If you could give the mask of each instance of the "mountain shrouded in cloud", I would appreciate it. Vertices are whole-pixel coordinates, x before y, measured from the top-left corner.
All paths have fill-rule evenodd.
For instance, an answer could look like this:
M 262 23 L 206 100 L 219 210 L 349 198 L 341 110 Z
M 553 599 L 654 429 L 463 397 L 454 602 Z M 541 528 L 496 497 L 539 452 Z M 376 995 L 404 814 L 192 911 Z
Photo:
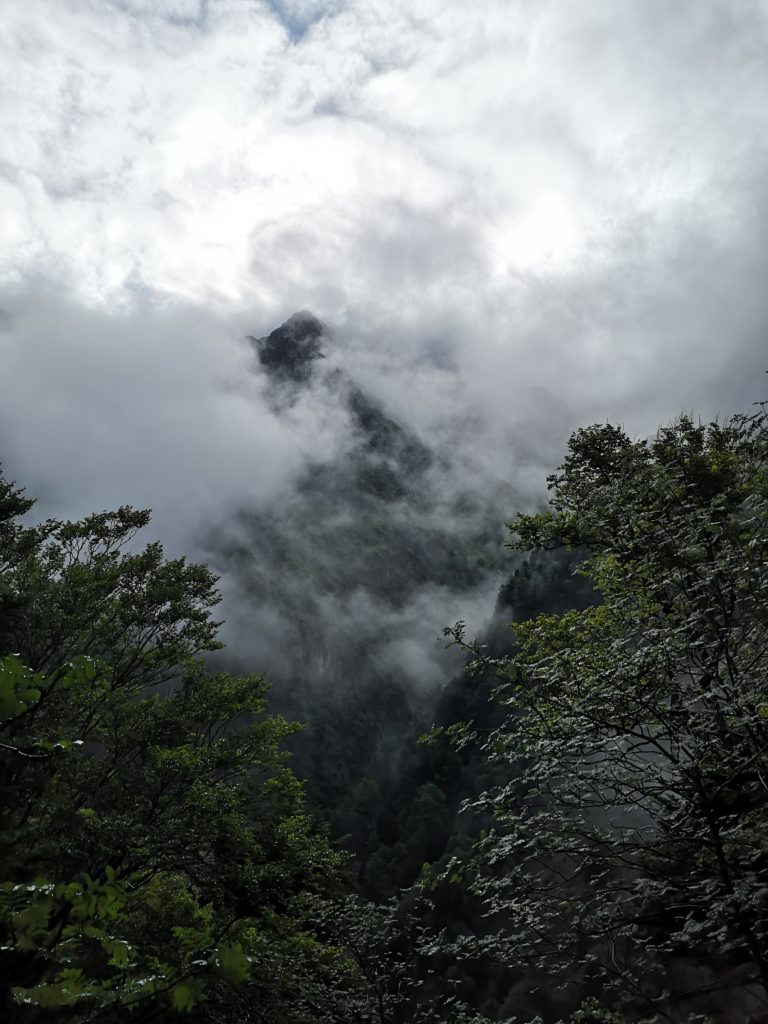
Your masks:
M 321 384 L 325 391 L 337 397 L 342 408 L 346 409 L 362 443 L 358 453 L 359 466 L 357 475 L 359 486 L 381 497 L 403 497 L 408 480 L 422 472 L 432 463 L 431 453 L 414 437 L 408 435 L 403 427 L 387 416 L 348 376 L 343 369 L 337 367 L 322 377 Z M 310 380 L 316 360 L 326 358 L 322 348 L 322 338 L 329 340 L 325 327 L 309 312 L 296 313 L 266 338 L 252 339 L 257 349 L 260 364 L 265 368 L 273 384 L 272 398 L 278 398 L 281 384 L 304 384 Z
M 259 339 L 252 339 L 257 348 L 260 363 L 276 378 L 286 378 L 297 382 L 307 380 L 311 372 L 313 360 L 324 357 L 321 351 L 321 340 L 325 332 L 322 324 L 307 310 L 295 314 L 281 326 L 272 331 L 269 336 Z
M 480 581 L 483 561 L 491 565 L 495 530 L 487 537 L 496 496 L 475 494 L 460 482 L 448 456 L 439 457 L 360 388 L 342 366 L 322 363 L 322 343 L 331 344 L 327 331 L 310 313 L 296 314 L 266 338 L 254 340 L 260 368 L 267 378 L 267 395 L 273 399 L 280 415 L 290 397 L 290 413 L 306 401 L 323 401 L 345 412 L 347 428 L 335 450 L 309 460 L 287 499 L 275 502 L 275 515 L 267 514 L 256 534 L 257 545 L 264 529 L 282 532 L 291 543 L 273 545 L 304 550 L 305 572 L 299 574 L 301 586 L 316 579 L 322 595 L 348 595 L 361 588 L 397 606 L 403 603 L 414 588 L 427 583 L 462 588 Z M 270 580 L 270 600 L 274 601 L 274 576 L 266 566 L 272 545 L 268 543 L 262 551 L 249 550 L 248 560 Z M 488 546 L 485 559 L 478 545 Z
M 342 361 L 325 358 L 335 345 L 326 328 L 311 313 L 297 313 L 263 339 L 254 339 L 254 372 L 265 379 L 267 399 L 279 417 L 297 415 L 305 403 L 328 403 L 344 411 L 346 430 L 334 449 L 309 459 L 290 493 L 254 509 L 242 508 L 228 521 L 218 522 L 210 536 L 209 558 L 227 581 L 229 607 L 236 607 L 235 622 L 225 633 L 235 660 L 251 657 L 254 643 L 273 681 L 274 703 L 308 722 L 308 739 L 297 747 L 300 767 L 309 773 L 313 793 L 331 810 L 348 799 L 361 773 L 381 778 L 396 769 L 401 744 L 411 741 L 415 722 L 428 712 L 453 663 L 436 639 L 443 624 L 460 613 L 476 616 L 479 625 L 492 616 L 506 558 L 502 548 L 503 496 L 483 487 L 472 492 L 447 453 L 437 453 L 385 411 L 348 373 Z M 344 727 L 351 703 L 371 719 L 364 750 L 329 740 L 327 733 Z M 334 759 L 305 763 L 315 746 L 335 749 Z

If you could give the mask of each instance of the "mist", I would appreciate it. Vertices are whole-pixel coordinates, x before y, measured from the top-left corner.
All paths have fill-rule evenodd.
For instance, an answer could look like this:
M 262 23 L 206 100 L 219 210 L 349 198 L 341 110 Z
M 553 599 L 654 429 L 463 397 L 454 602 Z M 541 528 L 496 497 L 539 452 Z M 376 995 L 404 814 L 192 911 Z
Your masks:
M 118 0 L 91 4 L 10 1 L 4 12 L 2 135 L 0 139 L 0 424 L 4 470 L 38 498 L 37 514 L 73 517 L 126 503 L 153 508 L 152 530 L 170 553 L 208 559 L 222 575 L 224 632 L 233 652 L 277 668 L 295 622 L 289 609 L 269 603 L 269 546 L 248 545 L 267 523 L 287 550 L 309 550 L 306 529 L 312 509 L 301 490 L 317 467 L 343 466 L 360 441 L 348 410 L 328 388 L 312 386 L 292 405 L 276 408 L 249 336 L 265 336 L 295 311 L 308 308 L 326 326 L 324 373 L 339 370 L 435 456 L 421 484 L 417 529 L 465 539 L 487 531 L 487 571 L 464 586 L 426 577 L 409 583 L 397 609 L 354 578 L 344 593 L 315 587 L 312 615 L 335 650 L 351 630 L 367 636 L 383 622 L 382 642 L 407 679 L 438 682 L 435 628 L 460 616 L 482 619 L 505 572 L 504 522 L 545 500 L 546 482 L 578 425 L 609 419 L 644 437 L 682 411 L 721 417 L 764 397 L 768 209 L 767 10 L 764 3 L 537 3 L 422 4 L 352 2 L 262 3 Z M 322 515 L 360 516 L 342 501 Z

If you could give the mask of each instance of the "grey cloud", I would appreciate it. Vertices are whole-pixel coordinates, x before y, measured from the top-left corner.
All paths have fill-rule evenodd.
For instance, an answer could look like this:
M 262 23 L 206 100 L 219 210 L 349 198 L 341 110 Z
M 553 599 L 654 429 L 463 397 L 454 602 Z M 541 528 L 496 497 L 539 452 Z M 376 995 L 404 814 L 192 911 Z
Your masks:
M 261 508 L 286 498 L 308 463 L 343 449 L 349 425 L 340 411 L 314 393 L 283 418 L 271 412 L 242 335 L 264 335 L 296 310 L 308 308 L 332 327 L 330 366 L 344 366 L 384 407 L 452 461 L 452 472 L 431 478 L 434 516 L 447 516 L 458 489 L 469 481 L 494 510 L 536 502 L 573 426 L 610 417 L 642 435 L 683 409 L 718 415 L 763 397 L 768 270 L 766 3 L 670 3 L 444 2 L 408 3 L 198 2 L 57 4 L 11 0 L 2 56 L 4 96 L 0 191 L 0 304 L 9 311 L 0 343 L 0 456 L 50 511 L 69 516 L 127 501 L 156 507 L 155 531 L 180 549 L 239 508 Z M 274 614 L 263 608 L 252 616 L 271 634 Z M 403 639 L 402 662 L 421 659 Z
M 329 0 L 265 0 L 265 5 L 274 12 L 286 30 L 290 40 L 294 44 L 300 42 L 315 24 L 323 18 L 337 11 L 343 5 L 338 2 L 329 2 Z
M 195 544 L 197 531 L 245 504 L 255 508 L 287 491 L 310 458 L 333 453 L 340 430 L 335 410 L 306 403 L 291 416 L 277 417 L 264 400 L 251 346 L 236 334 L 231 323 L 201 310 L 175 306 L 152 314 L 132 313 L 117 317 L 78 308 L 55 296 L 38 296 L 33 306 L 26 296 L 7 295 L 3 303 L 6 313 L 0 358 L 3 399 L 0 414 L 5 468 L 40 498 L 40 513 L 76 517 L 94 510 L 127 503 L 155 509 L 154 532 L 167 539 L 174 550 Z

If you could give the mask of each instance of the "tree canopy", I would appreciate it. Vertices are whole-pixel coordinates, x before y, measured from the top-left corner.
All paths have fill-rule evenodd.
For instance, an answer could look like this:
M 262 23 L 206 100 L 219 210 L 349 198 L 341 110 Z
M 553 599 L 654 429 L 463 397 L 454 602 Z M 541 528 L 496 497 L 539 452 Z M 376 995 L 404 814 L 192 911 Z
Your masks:
M 506 642 L 496 620 L 484 643 L 468 641 L 462 622 L 446 632 L 449 642 L 467 650 L 478 684 L 461 675 L 444 693 L 432 742 L 383 781 L 358 773 L 351 800 L 333 810 L 359 857 L 360 892 L 355 893 L 342 856 L 305 806 L 303 789 L 286 760 L 286 743 L 299 727 L 268 711 L 264 677 L 215 671 L 217 582 L 209 569 L 139 541 L 150 514 L 127 507 L 69 522 L 30 523 L 31 499 L 0 475 L 0 1014 L 24 1024 L 184 1019 L 215 1024 L 479 1024 L 514 1019 L 615 1023 L 763 1020 L 768 990 L 768 410 L 759 405 L 750 413 L 705 425 L 684 416 L 643 441 L 610 424 L 577 430 L 550 485 L 550 508 L 512 523 L 518 568 L 499 598 L 515 619 Z M 374 699 L 361 692 L 334 720 L 333 745 L 347 743 L 344 772 L 362 764 L 374 721 L 392 713 L 392 690 Z M 328 744 L 316 753 L 340 771 Z
M 306 1020 L 301 1001 L 322 975 L 325 952 L 311 925 L 341 863 L 305 811 L 301 787 L 288 768 L 282 742 L 296 727 L 264 712 L 266 685 L 261 677 L 208 672 L 199 656 L 216 648 L 216 579 L 205 566 L 165 558 L 159 543 L 139 548 L 135 539 L 150 515 L 127 507 L 71 523 L 51 521 L 30 528 L 20 520 L 33 504 L 11 483 L 0 481 L 0 1005 L 9 1019 L 109 1020 L 154 1018 L 172 1010 L 211 1020 Z
M 591 578 L 599 599 L 593 606 L 514 624 L 516 652 L 498 667 L 504 722 L 482 741 L 487 757 L 507 770 L 504 784 L 489 788 L 475 803 L 494 823 L 476 849 L 473 886 L 498 928 L 469 944 L 535 975 L 551 994 L 553 982 L 596 998 L 606 1011 L 625 1013 L 633 1020 L 681 1020 L 694 1013 L 757 1012 L 768 992 L 768 556 L 768 416 L 763 406 L 751 413 L 704 425 L 683 416 L 649 441 L 632 439 L 610 424 L 576 431 L 563 464 L 550 479 L 550 510 L 538 515 L 520 515 L 512 526 L 515 546 L 524 550 L 569 546 L 582 552 L 577 571 Z M 486 657 L 480 645 L 466 643 L 462 624 L 456 624 L 451 640 L 469 647 L 480 664 Z

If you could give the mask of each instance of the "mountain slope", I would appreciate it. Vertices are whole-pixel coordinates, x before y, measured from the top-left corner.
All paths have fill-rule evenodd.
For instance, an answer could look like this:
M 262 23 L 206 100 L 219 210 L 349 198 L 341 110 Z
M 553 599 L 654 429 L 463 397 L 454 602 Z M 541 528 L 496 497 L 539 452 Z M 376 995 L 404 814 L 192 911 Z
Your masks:
M 238 588 L 240 633 L 230 645 L 247 644 L 249 630 L 266 632 L 264 665 L 273 681 L 273 705 L 307 723 L 307 733 L 296 746 L 298 769 L 309 776 L 312 795 L 332 816 L 366 775 L 380 780 L 396 774 L 402 743 L 430 713 L 435 693 L 452 671 L 437 637 L 443 625 L 478 603 L 489 617 L 507 558 L 502 546 L 502 516 L 482 495 L 455 485 L 457 474 L 447 458 L 435 452 L 363 390 L 335 360 L 325 358 L 334 343 L 324 326 L 309 312 L 298 313 L 264 338 L 251 338 L 255 353 L 254 367 L 277 416 L 299 415 L 304 405 L 326 406 L 340 412 L 342 425 L 335 449 L 305 465 L 290 497 L 271 506 L 240 510 L 235 527 L 215 537 L 214 562 Z

